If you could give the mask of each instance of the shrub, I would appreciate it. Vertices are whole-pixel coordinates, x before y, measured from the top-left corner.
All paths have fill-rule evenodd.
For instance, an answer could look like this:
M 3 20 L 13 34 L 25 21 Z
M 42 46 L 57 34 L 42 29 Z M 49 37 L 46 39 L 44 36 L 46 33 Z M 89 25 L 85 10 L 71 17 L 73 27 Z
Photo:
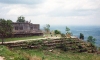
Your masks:
M 61 45 L 57 45 L 56 47 L 61 49 L 63 51 L 67 51 L 68 49 L 66 45 L 67 44 L 59 44 Z

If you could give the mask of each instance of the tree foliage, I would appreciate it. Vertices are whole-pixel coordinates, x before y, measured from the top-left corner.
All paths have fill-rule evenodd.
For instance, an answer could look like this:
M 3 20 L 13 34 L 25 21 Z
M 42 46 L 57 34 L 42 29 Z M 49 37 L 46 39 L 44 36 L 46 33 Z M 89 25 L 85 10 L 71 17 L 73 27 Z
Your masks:
M 48 33 L 50 32 L 50 26 L 51 25 L 47 24 L 46 25 L 44 28 L 45 32 Z
M 69 37 L 73 35 L 70 30 L 71 29 L 66 26 L 66 33 L 67 37 Z
M 25 17 L 21 16 L 19 16 L 17 20 L 17 22 L 25 22 Z
M 96 40 L 96 39 L 92 37 L 94 36 L 89 36 L 87 40 L 89 42 L 94 45 Z
M 66 26 L 66 32 L 69 33 L 70 29 Z
M 80 34 L 80 39 L 83 39 L 84 41 L 84 36 L 81 32 Z
M 0 34 L 2 41 L 2 43 L 3 45 L 3 41 L 5 37 L 11 34 L 12 34 L 12 24 L 11 26 L 12 22 L 11 20 L 0 19 Z
M 58 30 L 55 30 L 54 33 L 56 34 L 60 34 L 62 33 Z

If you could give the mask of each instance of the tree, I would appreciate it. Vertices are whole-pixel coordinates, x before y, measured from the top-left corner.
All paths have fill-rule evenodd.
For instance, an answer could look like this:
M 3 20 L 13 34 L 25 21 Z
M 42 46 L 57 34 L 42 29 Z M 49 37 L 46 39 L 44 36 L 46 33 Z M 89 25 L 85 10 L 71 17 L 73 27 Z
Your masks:
M 84 41 L 84 36 L 81 32 L 80 34 L 80 39 L 83 39 Z
M 71 35 L 73 35 L 70 31 L 70 30 L 66 25 L 66 34 L 67 38 L 71 38 Z
M 56 34 L 60 34 L 62 33 L 58 30 L 55 30 L 54 33 Z
M 70 29 L 66 26 L 66 32 L 69 33 L 70 33 Z
M 92 37 L 94 36 L 89 36 L 87 40 L 89 42 L 94 45 L 96 40 L 96 39 Z
M 2 41 L 2 45 L 4 41 L 4 38 L 10 34 L 12 34 L 12 24 L 11 26 L 12 22 L 11 20 L 0 19 L 0 34 Z
M 47 24 L 46 25 L 44 28 L 45 32 L 48 33 L 50 32 L 50 26 L 51 25 Z
M 17 22 L 25 22 L 25 17 L 21 16 L 19 16 L 17 20 Z

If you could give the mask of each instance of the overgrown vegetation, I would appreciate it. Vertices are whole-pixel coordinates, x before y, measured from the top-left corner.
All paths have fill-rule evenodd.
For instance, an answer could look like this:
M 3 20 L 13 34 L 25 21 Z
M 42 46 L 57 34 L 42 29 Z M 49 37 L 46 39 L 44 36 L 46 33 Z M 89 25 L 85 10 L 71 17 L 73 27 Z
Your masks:
M 10 47 L 14 48 L 15 47 L 19 47 L 25 49 L 43 49 L 41 50 L 45 49 L 43 50 L 49 50 L 56 49 L 57 48 L 62 50 L 63 51 L 79 52 L 86 52 L 93 53 L 97 51 L 95 50 L 97 50 L 95 46 L 89 43 L 87 43 L 77 39 L 66 38 L 63 38 L 55 40 L 50 39 L 46 40 L 48 39 L 44 40 L 35 40 L 23 42 L 16 43 L 12 44 L 14 43 L 10 44 L 8 42 L 7 46 Z
M 87 40 L 89 42 L 93 45 L 95 45 L 95 43 L 96 39 L 94 38 L 92 37 L 94 36 L 89 36 Z
M 86 53 L 77 53 L 67 52 L 69 51 L 66 52 L 59 49 L 55 49 L 52 51 L 47 50 L 33 49 L 26 49 L 16 48 L 12 48 L 8 49 L 8 48 L 4 46 L 0 46 L 0 56 L 6 57 L 5 58 L 5 60 L 99 60 L 100 59 L 99 55 L 100 57 L 100 55 L 95 54 L 93 53 L 94 54 Z
M 58 30 L 54 30 L 55 36 L 56 34 L 60 34 L 62 33 Z
M 80 35 L 80 39 L 84 40 L 84 36 L 81 32 Z
M 25 22 L 25 17 L 21 16 L 19 16 L 16 22 Z

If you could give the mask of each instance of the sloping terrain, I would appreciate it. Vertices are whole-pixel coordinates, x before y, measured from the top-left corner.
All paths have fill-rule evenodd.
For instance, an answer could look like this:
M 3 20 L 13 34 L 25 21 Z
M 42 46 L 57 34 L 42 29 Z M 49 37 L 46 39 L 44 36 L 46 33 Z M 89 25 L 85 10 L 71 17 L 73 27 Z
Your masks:
M 53 49 L 57 49 L 55 48 L 59 49 L 58 48 L 63 50 L 66 51 L 79 52 L 87 52 L 91 53 L 96 52 L 96 47 L 93 45 L 84 41 L 77 38 L 62 38 L 58 39 L 46 39 L 31 41 L 19 42 L 15 43 L 11 43 L 5 44 L 9 47 L 12 48 L 19 47 L 23 49 L 39 49 L 37 48 L 41 49 L 39 48 L 44 49 L 50 50 Z

